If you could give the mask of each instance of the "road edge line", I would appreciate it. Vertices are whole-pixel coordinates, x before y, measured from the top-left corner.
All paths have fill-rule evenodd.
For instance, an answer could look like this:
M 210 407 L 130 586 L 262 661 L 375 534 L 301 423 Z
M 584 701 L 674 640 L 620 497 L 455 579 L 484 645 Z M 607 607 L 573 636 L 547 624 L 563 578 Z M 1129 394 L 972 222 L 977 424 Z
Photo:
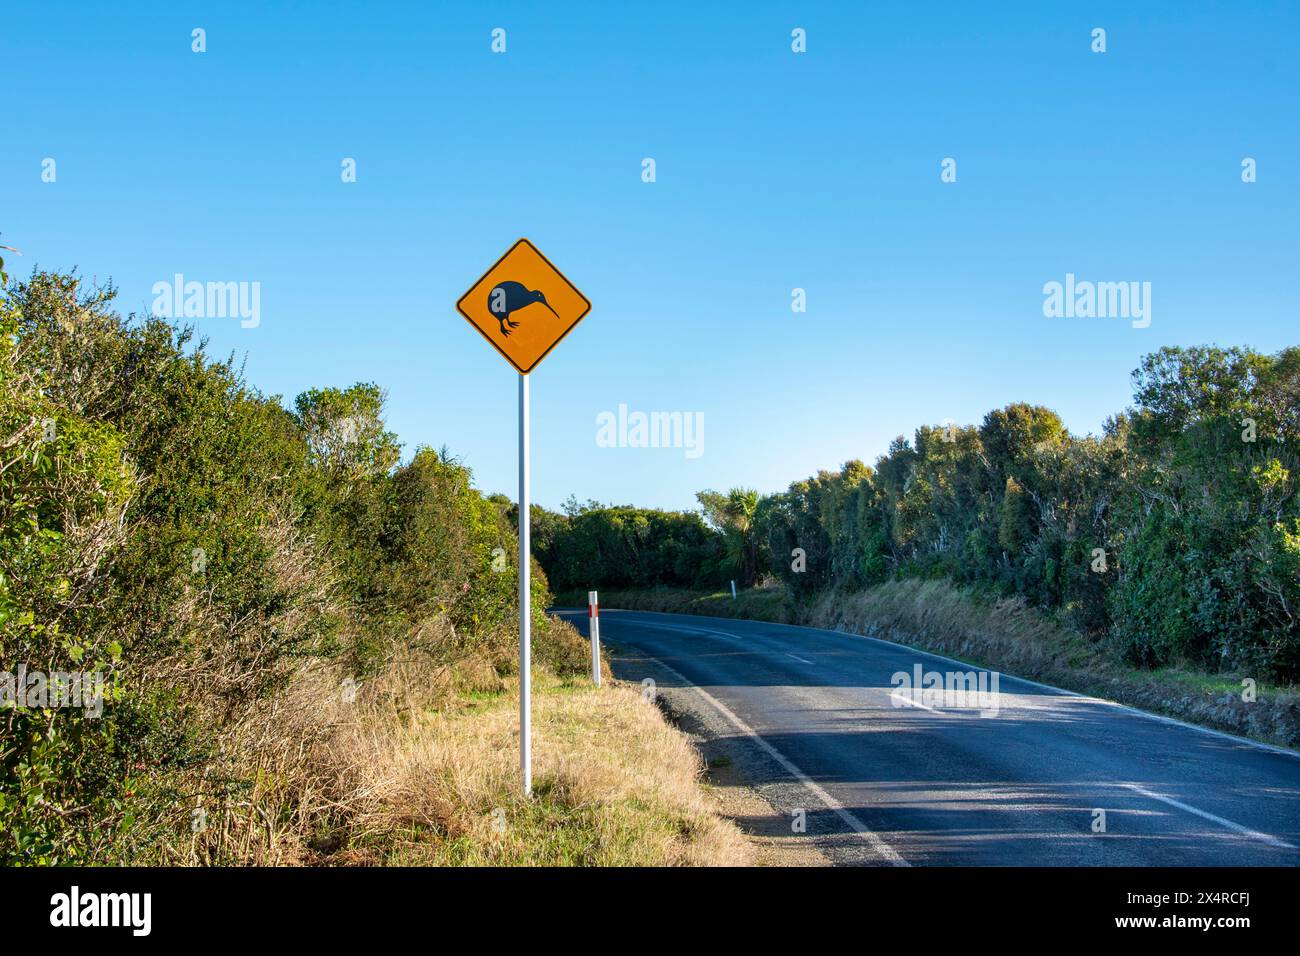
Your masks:
M 912 866 L 892 846 L 833 798 L 830 794 L 803 772 L 783 754 L 750 727 L 724 704 L 704 689 L 655 656 L 655 663 L 684 684 L 696 692 L 738 730 L 754 740 L 757 744 L 819 799 L 824 805 L 838 816 L 869 843 L 873 849 L 891 865 L 902 867 Z

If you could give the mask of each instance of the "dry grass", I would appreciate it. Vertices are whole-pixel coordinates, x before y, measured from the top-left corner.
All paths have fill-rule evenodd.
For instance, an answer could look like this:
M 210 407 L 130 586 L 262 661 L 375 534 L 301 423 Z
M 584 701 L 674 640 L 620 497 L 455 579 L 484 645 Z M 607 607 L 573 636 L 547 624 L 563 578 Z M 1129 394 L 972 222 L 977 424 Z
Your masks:
M 1101 655 L 1084 637 L 1055 622 L 1050 616 L 1028 606 L 1019 596 L 999 599 L 979 597 L 944 580 L 896 579 L 861 592 L 826 591 L 807 610 L 802 622 L 814 626 L 878 635 L 922 646 L 954 657 L 979 661 L 990 660 L 1005 670 L 1025 676 L 1041 675 L 1065 665 L 1076 666 L 1092 662 Z
M 666 723 L 658 710 L 627 686 L 608 685 L 598 690 L 584 682 L 567 683 L 542 672 L 536 676 L 534 691 L 534 799 L 526 800 L 518 794 L 517 682 L 508 692 L 430 714 L 394 732 L 365 735 L 355 740 L 367 800 L 359 815 L 360 829 L 388 863 L 449 865 L 739 865 L 749 861 L 747 844 L 735 826 L 718 818 L 708 806 L 698 783 L 703 767 L 687 739 Z
M 446 663 L 416 656 L 393 661 L 381 674 L 348 694 L 343 675 L 322 665 L 307 666 L 277 697 L 246 715 L 222 738 L 228 787 L 207 771 L 204 779 L 182 785 L 203 795 L 192 804 L 206 813 L 205 825 L 187 841 L 171 841 L 161 862 L 276 865 L 724 865 L 748 863 L 748 847 L 738 830 L 711 810 L 698 783 L 703 767 L 690 743 L 632 689 L 613 683 L 596 690 L 585 677 L 556 677 L 586 644 L 571 626 L 555 620 L 542 643 L 559 663 L 539 665 L 534 674 L 534 799 L 525 801 L 518 792 L 517 678 L 499 675 L 489 656 L 480 652 Z M 174 806 L 168 824 L 173 833 L 188 831 L 192 806 Z

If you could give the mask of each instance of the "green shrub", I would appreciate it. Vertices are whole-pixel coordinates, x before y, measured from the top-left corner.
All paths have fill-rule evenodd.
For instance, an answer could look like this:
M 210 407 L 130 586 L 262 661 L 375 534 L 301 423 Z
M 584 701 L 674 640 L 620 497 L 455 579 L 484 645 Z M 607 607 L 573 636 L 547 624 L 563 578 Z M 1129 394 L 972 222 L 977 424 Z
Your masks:
M 189 808 L 201 802 L 219 807 L 256 789 L 253 758 L 230 749 L 251 745 L 239 731 L 317 662 L 363 678 L 414 652 L 451 662 L 474 646 L 488 645 L 507 668 L 515 620 L 514 535 L 502 510 L 470 485 L 470 472 L 445 454 L 423 449 L 402 466 L 396 438 L 383 427 L 383 394 L 375 385 L 314 389 L 299 396 L 292 411 L 247 385 L 232 360 L 213 360 L 191 329 L 112 312 L 113 289 L 85 290 L 76 276 L 36 273 L 26 282 L 5 284 L 0 314 L 0 670 L 89 671 L 104 674 L 108 695 L 101 717 L 73 707 L 0 710 L 0 863 L 67 863 L 169 858 L 169 848 L 188 841 Z M 538 620 L 544 648 L 566 668 L 574 652 Z M 538 571 L 535 590 L 544 606 L 547 580 Z

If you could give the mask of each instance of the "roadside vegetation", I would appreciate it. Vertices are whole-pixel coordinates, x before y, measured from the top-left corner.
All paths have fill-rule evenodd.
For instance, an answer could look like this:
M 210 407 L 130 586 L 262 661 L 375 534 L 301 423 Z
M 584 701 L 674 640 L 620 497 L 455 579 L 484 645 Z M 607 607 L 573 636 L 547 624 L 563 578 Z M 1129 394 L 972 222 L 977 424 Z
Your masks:
M 681 546 L 657 537 L 650 530 L 689 515 L 624 517 L 630 509 L 603 509 L 594 503 L 545 516 L 553 554 L 566 554 L 574 537 L 597 558 L 618 546 L 612 573 L 577 581 L 568 571 L 557 589 L 601 588 L 604 605 L 735 615 L 747 606 L 761 619 L 887 629 L 895 638 L 928 646 L 979 645 L 984 663 L 1090 690 L 1105 682 L 1120 698 L 1273 739 L 1300 742 L 1300 718 L 1291 688 L 1300 677 L 1300 347 L 1269 356 L 1243 348 L 1164 348 L 1145 357 L 1133 375 L 1134 406 L 1110 418 L 1099 435 L 1073 436 L 1049 408 L 1019 403 L 989 412 L 978 425 L 921 426 L 910 440 L 900 435 L 872 467 L 854 460 L 763 497 L 745 489 L 700 493 L 701 520 L 713 530 L 713 542 L 692 545 L 709 556 L 695 577 L 654 556 Z M 732 603 L 726 581 L 763 593 Z M 1242 710 L 1253 692 L 1270 707 Z
M 249 386 L 233 360 L 213 357 L 187 327 L 114 313 L 112 288 L 88 288 L 77 276 L 36 272 L 27 282 L 7 282 L 0 303 L 0 670 L 12 678 L 0 710 L 0 864 L 693 863 L 742 861 L 739 832 L 712 816 L 698 791 L 699 762 L 683 738 L 631 689 L 589 686 L 586 644 L 571 626 L 535 611 L 537 800 L 517 799 L 515 538 L 510 503 L 477 492 L 468 469 L 442 449 L 418 448 L 406 462 L 383 420 L 383 392 L 374 384 L 309 390 L 288 405 Z M 13 678 L 20 666 L 30 672 L 103 675 L 103 708 L 22 705 Z M 534 565 L 535 607 L 545 607 L 548 581 Z

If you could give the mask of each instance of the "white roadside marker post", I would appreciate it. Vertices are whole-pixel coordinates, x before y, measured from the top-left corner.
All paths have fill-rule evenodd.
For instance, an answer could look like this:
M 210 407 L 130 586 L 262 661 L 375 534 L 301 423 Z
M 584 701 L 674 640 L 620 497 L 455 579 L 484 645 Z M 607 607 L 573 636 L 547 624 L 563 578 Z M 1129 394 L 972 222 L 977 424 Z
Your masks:
M 527 374 L 519 374 L 519 493 L 518 548 L 519 576 L 518 580 L 520 689 L 520 760 L 523 794 L 531 796 L 531 738 L 530 677 L 531 654 L 530 643 L 531 632 L 530 609 L 530 516 L 529 493 L 529 385 Z
M 730 584 L 731 588 L 731 593 L 734 601 L 737 597 L 737 592 L 735 580 L 731 580 Z
M 600 645 L 598 607 L 598 592 L 589 590 L 589 625 L 592 655 L 592 671 L 593 681 L 596 687 L 601 687 L 600 652 Z

